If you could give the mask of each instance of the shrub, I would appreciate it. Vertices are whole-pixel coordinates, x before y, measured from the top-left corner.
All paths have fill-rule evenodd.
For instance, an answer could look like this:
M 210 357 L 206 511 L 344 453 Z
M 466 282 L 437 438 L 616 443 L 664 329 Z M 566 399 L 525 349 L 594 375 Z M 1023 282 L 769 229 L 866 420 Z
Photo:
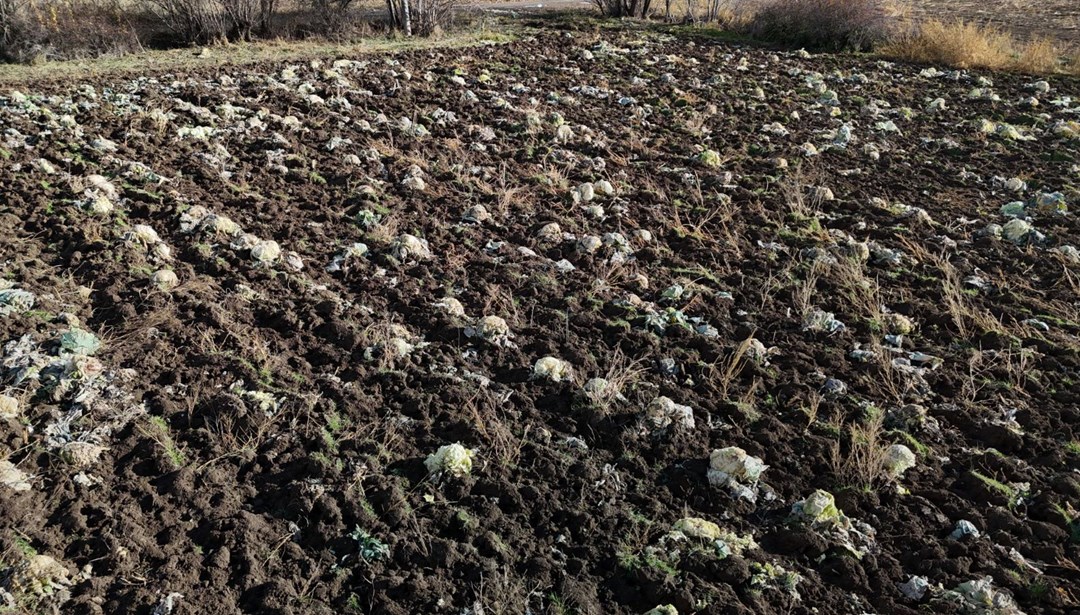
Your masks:
M 889 5 L 883 0 L 771 0 L 750 19 L 745 28 L 748 34 L 761 40 L 818 50 L 868 50 L 888 40 L 895 33 L 897 20 Z
M 887 55 L 908 61 L 946 65 L 961 68 L 983 68 L 1000 69 L 1010 64 L 1013 41 L 1009 35 L 995 28 L 960 21 L 950 22 L 932 20 L 924 23 L 916 30 L 887 45 L 882 51 Z
M 353 0 L 308 0 L 311 16 L 306 25 L 314 34 L 338 34 L 347 30 L 352 25 L 347 18 L 348 9 Z
M 152 11 L 180 43 L 205 43 L 228 40 L 250 40 L 257 34 L 269 32 L 273 18 L 277 10 L 277 0 L 149 0 Z
M 141 49 L 139 29 L 145 26 L 145 16 L 121 4 L 121 0 L 0 0 L 0 58 L 10 61 L 33 62 L 49 59 L 68 59 L 125 53 Z
M 1061 63 L 1063 52 L 1049 39 L 1039 38 L 1023 43 L 1016 40 L 1012 35 L 995 27 L 959 21 L 945 22 L 932 20 L 922 24 L 915 30 L 893 41 L 881 50 L 884 54 L 901 60 L 963 68 L 983 68 L 997 70 L 1010 70 L 1032 73 L 1050 73 L 1060 69 L 1069 70 L 1069 65 Z
M 1029 42 L 1021 48 L 1013 66 L 1017 70 L 1030 73 L 1048 73 L 1056 71 L 1061 65 L 1062 54 L 1055 44 L 1049 38 L 1041 37 Z
M 202 43 L 220 41 L 226 37 L 226 19 L 224 13 L 214 0 L 150 0 L 152 11 L 176 38 L 183 43 Z

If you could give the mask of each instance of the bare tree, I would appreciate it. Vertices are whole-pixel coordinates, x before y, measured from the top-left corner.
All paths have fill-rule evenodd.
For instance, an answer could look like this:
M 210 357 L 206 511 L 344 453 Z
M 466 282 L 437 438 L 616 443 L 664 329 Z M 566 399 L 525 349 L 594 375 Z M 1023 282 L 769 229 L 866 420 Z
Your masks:
M 251 40 L 255 35 L 269 32 L 272 20 L 277 8 L 277 0 L 150 0 L 151 10 L 167 28 L 182 41 L 192 43 L 205 43 L 228 39 L 237 40 Z
M 429 36 L 434 33 L 448 22 L 454 9 L 460 4 L 460 0 L 387 0 L 387 6 L 391 25 L 408 36 Z
M 651 5 L 651 0 L 592 0 L 593 4 L 606 16 L 613 17 L 636 17 L 643 18 L 648 16 Z
M 25 10 L 28 4 L 27 0 L 0 0 L 0 54 L 6 54 L 17 38 Z

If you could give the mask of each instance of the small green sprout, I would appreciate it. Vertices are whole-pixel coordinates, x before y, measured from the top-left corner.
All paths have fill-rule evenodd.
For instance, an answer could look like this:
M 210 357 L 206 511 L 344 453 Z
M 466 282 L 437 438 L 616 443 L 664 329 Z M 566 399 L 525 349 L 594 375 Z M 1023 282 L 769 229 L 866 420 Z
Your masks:
M 379 540 L 357 525 L 349 536 L 356 541 L 358 545 L 360 557 L 366 562 L 379 561 L 389 557 L 390 551 L 389 546 Z

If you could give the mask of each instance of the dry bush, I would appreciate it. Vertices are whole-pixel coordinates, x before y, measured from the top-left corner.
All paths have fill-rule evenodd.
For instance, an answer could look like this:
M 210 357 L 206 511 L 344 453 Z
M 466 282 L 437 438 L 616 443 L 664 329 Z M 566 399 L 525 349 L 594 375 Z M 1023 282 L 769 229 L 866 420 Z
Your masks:
M 1038 74 L 1055 72 L 1061 65 L 1062 53 L 1051 39 L 1040 37 L 1029 42 L 1021 48 L 1011 67 L 1021 72 Z
M 940 269 L 942 276 L 942 300 L 960 336 L 967 339 L 971 335 L 989 332 L 1004 332 L 1004 327 L 1000 321 L 987 311 L 975 306 L 964 292 L 961 276 L 958 270 L 950 263 L 942 257 L 931 257 L 933 264 Z
M 1048 73 L 1064 70 L 1080 71 L 1075 63 L 1061 62 L 1064 52 L 1050 39 L 1043 37 L 1024 43 L 1017 40 L 1010 34 L 994 26 L 975 24 L 960 20 L 948 22 L 932 20 L 924 23 L 908 34 L 897 38 L 882 49 L 884 55 L 907 61 L 948 66 L 959 68 L 983 68 L 997 70 L 1010 70 L 1029 73 Z
M 586 397 L 591 405 L 596 409 L 604 413 L 610 412 L 617 402 L 626 400 L 626 394 L 631 392 L 637 384 L 648 372 L 644 359 L 629 360 L 617 347 L 611 356 L 608 370 L 601 375 L 607 382 L 607 386 L 600 389 L 586 392 Z
M 915 31 L 892 42 L 883 49 L 884 54 L 904 60 L 923 63 L 942 64 L 959 68 L 979 68 L 1002 69 L 1011 62 L 1013 43 L 1011 36 L 997 28 L 960 21 L 946 22 L 931 20 L 924 23 Z
M 176 39 L 180 43 L 205 43 L 223 40 L 226 36 L 227 22 L 224 13 L 215 0 L 150 0 L 151 10 Z
M 397 215 L 392 213 L 386 215 L 366 231 L 365 236 L 365 240 L 375 246 L 380 247 L 389 246 L 398 236 L 401 225 L 401 218 Z
M 856 259 L 844 258 L 832 267 L 830 273 L 839 290 L 846 304 L 850 307 L 852 312 L 860 315 L 869 321 L 879 323 L 883 321 L 881 292 L 879 283 L 867 275 L 865 265 Z
M 149 31 L 147 15 L 120 0 L 0 0 L 0 58 L 18 62 L 39 62 L 49 59 L 74 59 L 127 53 L 143 48 L 139 39 Z
M 490 457 L 498 461 L 501 467 L 515 467 L 519 461 L 529 432 L 529 426 L 525 427 L 519 435 L 514 433 L 510 417 L 503 411 L 508 395 L 500 399 L 489 389 L 479 388 L 472 397 L 465 402 L 464 408 L 472 420 L 475 429 L 489 453 Z
M 310 33 L 324 35 L 336 35 L 347 32 L 355 26 L 354 20 L 348 18 L 349 10 L 353 4 L 352 0 L 306 0 L 305 4 L 309 12 L 303 20 L 302 29 L 305 33 Z
M 709 372 L 710 376 L 709 381 L 720 394 L 722 400 L 730 400 L 729 394 L 732 384 L 740 374 L 746 362 L 746 355 L 754 338 L 752 334 L 745 339 L 723 360 L 719 360 L 710 366 Z
M 177 43 L 207 43 L 230 40 L 237 41 L 251 40 L 255 35 L 269 32 L 277 7 L 277 0 L 149 0 L 150 9 L 175 38 Z
M 888 444 L 882 438 L 884 413 L 880 411 L 872 411 L 864 421 L 850 424 L 847 429 L 849 444 L 846 456 L 842 451 L 840 442 L 833 442 L 830 452 L 829 461 L 830 468 L 840 485 L 863 489 L 870 488 L 886 476 L 885 465 L 887 457 Z
M 800 282 L 794 283 L 791 291 L 793 304 L 800 318 L 804 317 L 812 311 L 815 307 L 814 300 L 817 290 L 817 284 L 828 266 L 821 261 L 812 261 L 809 266 L 805 278 Z
M 779 184 L 779 189 L 788 213 L 796 221 L 805 221 L 817 218 L 820 212 L 823 201 L 820 195 L 816 194 L 813 188 L 822 174 L 819 170 L 813 168 L 807 169 L 800 163 L 796 163 L 793 169 L 781 178 Z M 827 232 L 820 238 L 824 241 L 829 239 Z M 783 220 L 776 223 L 782 224 Z
M 828 50 L 868 50 L 889 40 L 895 33 L 898 21 L 890 3 L 883 0 L 771 0 L 754 14 L 745 27 L 746 32 L 757 39 L 805 48 Z
M 485 287 L 484 298 L 484 304 L 482 308 L 482 315 L 497 315 L 504 318 L 511 327 L 516 327 L 524 325 L 518 308 L 519 302 L 515 297 L 512 288 L 496 284 L 490 284 Z

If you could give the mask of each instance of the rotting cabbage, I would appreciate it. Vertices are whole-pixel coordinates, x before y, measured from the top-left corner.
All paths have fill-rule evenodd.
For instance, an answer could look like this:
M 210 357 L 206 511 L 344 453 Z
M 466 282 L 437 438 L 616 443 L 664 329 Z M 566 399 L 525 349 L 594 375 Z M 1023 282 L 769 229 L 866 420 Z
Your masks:
M 34 478 L 18 468 L 9 459 L 2 459 L 0 462 L 0 484 L 14 491 L 19 492 L 27 491 L 31 489 L 30 479 Z
M 0 316 L 5 316 L 12 313 L 23 313 L 33 309 L 36 299 L 34 294 L 24 290 L 16 288 L 7 288 L 0 291 Z
M 349 263 L 354 260 L 361 258 L 367 254 L 369 250 L 367 245 L 363 243 L 357 242 L 348 247 L 340 254 L 336 255 L 332 261 L 326 268 L 326 272 L 335 272 L 348 269 L 350 267 Z
M 803 325 L 804 330 L 819 332 L 825 332 L 831 334 L 844 330 L 846 326 L 836 318 L 834 314 L 814 307 L 805 317 Z
M 478 204 L 472 206 L 463 214 L 462 219 L 463 223 L 478 224 L 482 224 L 491 220 L 492 216 L 483 205 Z
M 577 250 L 589 254 L 596 252 L 603 244 L 601 238 L 594 235 L 583 235 L 578 241 L 576 245 Z
M 537 231 L 536 236 L 539 241 L 555 243 L 562 240 L 563 236 L 562 230 L 558 223 L 554 222 L 546 223 Z
M 715 523 L 700 518 L 690 517 L 685 517 L 674 523 L 672 532 L 668 536 L 669 538 L 684 539 L 690 538 L 708 542 L 717 548 L 717 554 L 722 560 L 732 556 L 740 557 L 745 551 L 759 548 L 751 536 L 742 537 L 732 532 L 723 529 Z
M 436 452 L 428 456 L 425 462 L 425 466 L 431 475 L 446 475 L 457 478 L 467 475 L 471 472 L 474 452 L 458 443 L 441 446 Z
M 154 246 L 162 241 L 155 229 L 147 225 L 141 224 L 137 224 L 132 227 L 132 231 L 128 235 L 129 240 L 138 242 L 146 246 Z
M 941 597 L 946 600 L 958 604 L 964 611 L 981 615 L 1023 615 L 1010 594 L 993 586 L 993 577 L 987 576 L 976 579 L 959 584 L 955 589 L 945 592 Z
M 12 396 L 0 394 L 0 419 L 9 419 L 18 417 L 20 414 L 19 400 Z
M 898 584 L 899 591 L 907 598 L 915 601 L 919 601 L 923 598 L 930 586 L 927 578 L 923 576 L 912 576 L 907 582 Z
M 714 485 L 726 485 L 733 481 L 753 484 L 758 481 L 761 475 L 768 467 L 761 458 L 748 455 L 742 448 L 731 446 L 712 451 L 710 455 L 710 465 L 708 474 L 709 482 Z
M 63 444 L 59 447 L 59 453 L 62 459 L 77 469 L 84 469 L 93 466 L 100 460 L 100 456 L 109 448 L 93 442 L 85 441 L 71 441 Z
M 693 538 L 707 540 L 716 540 L 722 536 L 722 529 L 715 523 L 701 518 L 691 517 L 686 517 L 677 521 L 673 526 L 673 530 L 681 533 L 688 537 Z
M 1002 226 L 1002 237 L 1008 241 L 1015 244 L 1020 245 L 1027 243 L 1036 233 L 1034 228 L 1028 221 L 1018 218 L 1013 218 Z
M 571 195 L 574 203 L 587 203 L 591 201 L 595 198 L 595 189 L 593 184 L 589 183 L 583 183 L 572 190 Z
M 428 242 L 424 239 L 415 236 L 410 234 L 403 234 L 396 238 L 392 245 L 391 250 L 393 256 L 400 261 L 406 261 L 410 259 L 421 260 L 426 260 L 431 259 L 432 255 Z
M 584 385 L 583 390 L 589 402 L 597 406 L 606 406 L 614 401 L 626 402 L 626 398 L 622 394 L 617 385 L 602 377 L 590 378 Z
M 467 316 L 463 305 L 458 299 L 451 297 L 445 297 L 431 305 L 434 307 L 439 308 L 447 316 L 451 318 L 463 318 Z
M 779 565 L 768 562 L 763 564 L 754 562 L 750 566 L 752 575 L 749 581 L 749 587 L 756 590 L 773 589 L 783 591 L 799 601 L 800 596 L 797 590 L 798 584 L 802 581 L 802 577 L 797 573 L 786 569 Z
M 401 185 L 405 188 L 415 192 L 421 192 L 425 191 L 427 186 L 423 178 L 418 175 L 411 175 L 401 180 Z
M 573 376 L 572 367 L 570 363 L 564 360 L 549 356 L 536 360 L 533 369 L 533 378 L 545 379 L 554 382 L 560 382 L 572 380 Z
M 513 335 L 507 322 L 501 316 L 482 316 L 473 326 L 465 328 L 465 334 L 470 337 L 477 337 L 484 341 L 497 346 L 506 346 L 512 343 L 510 340 Z
M 711 149 L 705 149 L 696 156 L 696 161 L 702 165 L 711 168 L 716 168 L 722 165 L 722 159 L 719 153 Z
M 63 596 L 62 591 L 67 589 L 74 583 L 67 568 L 53 557 L 42 554 L 34 554 L 15 566 L 9 583 L 11 591 L 15 596 L 26 595 L 41 597 L 56 595 Z M 60 601 L 66 601 L 67 597 L 61 597 Z
M 281 260 L 286 267 L 296 272 L 302 271 L 304 267 L 304 263 L 301 256 L 296 251 L 287 251 L 282 254 Z
M 201 226 L 209 230 L 214 234 L 230 236 L 236 235 L 242 232 L 241 226 L 227 216 L 215 214 L 210 214 L 205 217 Z
M 815 525 L 830 525 L 839 521 L 843 515 L 837 507 L 834 496 L 830 493 L 820 489 L 815 491 L 805 499 L 794 504 L 792 510 L 793 515 L 797 518 L 805 520 Z
M 805 524 L 811 529 L 818 532 L 855 557 L 860 558 L 867 554 L 874 545 L 876 530 L 868 524 L 848 518 L 836 505 L 834 496 L 827 491 L 817 490 L 803 500 L 795 503 L 792 507 L 792 519 Z
M 903 475 L 906 471 L 916 465 L 916 457 L 909 447 L 902 444 L 892 444 L 886 451 L 884 462 L 884 468 L 889 475 L 894 478 L 898 478 Z
M 1035 199 L 1034 208 L 1040 215 L 1055 215 L 1064 214 L 1068 212 L 1067 202 L 1064 195 L 1060 192 L 1052 192 L 1050 193 L 1039 193 Z
M 154 272 L 151 276 L 151 283 L 156 287 L 164 291 L 170 290 L 176 287 L 179 283 L 178 277 L 174 271 L 166 269 L 162 269 Z
M 650 403 L 646 409 L 645 416 L 647 422 L 653 430 L 663 430 L 672 427 L 685 430 L 692 430 L 696 424 L 692 409 L 688 406 L 678 404 L 666 396 L 659 396 Z
M 969 536 L 977 539 L 981 534 L 981 533 L 972 522 L 965 519 L 960 519 L 955 525 L 954 529 L 949 535 L 949 537 L 955 540 L 960 540 Z
M 90 356 L 97 352 L 101 346 L 101 341 L 92 333 L 78 328 L 74 328 L 60 335 L 60 346 L 61 350 L 74 355 L 85 355 Z
M 912 320 L 904 315 L 890 312 L 883 315 L 883 322 L 886 332 L 890 334 L 903 335 L 908 335 L 914 330 L 915 326 Z
M 281 257 L 282 251 L 278 243 L 273 240 L 259 240 L 250 249 L 251 256 L 257 263 L 264 264 L 271 264 L 277 261 Z
M 733 497 L 745 499 L 751 502 L 756 501 L 758 493 L 757 484 L 761 475 L 768 467 L 761 458 L 748 455 L 744 450 L 738 447 L 732 446 L 712 451 L 710 455 L 710 465 L 706 475 L 710 485 L 728 488 Z
M 107 215 L 113 212 L 115 208 L 114 203 L 106 195 L 96 191 L 88 191 L 88 199 L 83 205 L 86 210 L 95 215 Z

